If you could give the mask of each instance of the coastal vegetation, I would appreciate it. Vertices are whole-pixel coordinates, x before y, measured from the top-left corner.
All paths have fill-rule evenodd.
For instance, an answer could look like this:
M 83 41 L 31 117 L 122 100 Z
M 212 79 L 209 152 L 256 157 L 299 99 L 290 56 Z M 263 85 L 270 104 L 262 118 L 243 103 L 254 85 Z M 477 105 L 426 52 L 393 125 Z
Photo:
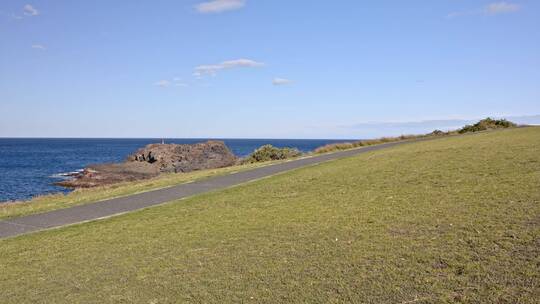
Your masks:
M 407 140 L 424 138 L 430 135 L 403 135 L 396 137 L 384 137 L 376 139 L 364 140 L 349 142 L 330 144 L 314 149 L 314 153 L 318 154 L 332 152 L 341 150 L 345 150 L 367 146 L 370 146 L 380 144 Z
M 288 159 L 297 157 L 303 155 L 298 149 L 285 147 L 283 148 L 278 148 L 268 144 L 269 145 L 264 145 L 257 149 L 248 156 L 240 161 L 243 163 L 253 163 L 271 161 Z
M 462 128 L 458 130 L 458 133 L 462 134 L 466 133 L 497 129 L 517 127 L 518 126 L 514 123 L 505 119 L 493 119 L 488 117 L 488 118 L 482 120 L 472 125 L 467 125 Z
M 480 133 L 474 136 L 452 136 L 384 149 L 300 169 L 221 191 L 214 192 L 107 219 L 41 232 L 0 241 L 0 297 L 3 303 L 85 303 L 89 302 L 162 303 L 181 302 L 236 303 L 242 302 L 311 303 L 537 303 L 540 278 L 540 153 L 540 128 L 531 127 Z

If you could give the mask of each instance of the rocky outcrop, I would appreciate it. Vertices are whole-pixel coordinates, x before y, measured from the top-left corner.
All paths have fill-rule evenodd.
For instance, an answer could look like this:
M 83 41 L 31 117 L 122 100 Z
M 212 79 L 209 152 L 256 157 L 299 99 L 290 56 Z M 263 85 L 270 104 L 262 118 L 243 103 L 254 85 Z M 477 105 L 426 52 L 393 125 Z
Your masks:
M 188 172 L 197 170 L 217 168 L 230 166 L 235 164 L 236 158 L 222 141 L 209 141 L 205 143 L 191 144 L 154 144 L 148 145 L 144 148 L 140 149 L 128 157 L 127 162 L 139 162 L 148 163 L 159 168 L 159 172 Z
M 67 180 L 56 183 L 58 185 L 71 188 L 85 188 L 111 184 L 120 182 L 140 180 L 154 177 L 162 173 L 173 173 L 188 172 L 197 170 L 218 168 L 230 166 L 236 163 L 237 159 L 223 142 L 219 141 L 209 141 L 205 143 L 189 144 L 150 144 L 130 155 L 124 163 L 92 165 L 86 168 L 81 172 L 74 175 L 72 179 Z
M 81 172 L 71 175 L 72 178 L 55 183 L 57 185 L 69 188 L 87 188 L 124 182 L 140 180 L 155 177 L 160 173 L 157 167 L 144 163 L 126 163 L 90 165 Z

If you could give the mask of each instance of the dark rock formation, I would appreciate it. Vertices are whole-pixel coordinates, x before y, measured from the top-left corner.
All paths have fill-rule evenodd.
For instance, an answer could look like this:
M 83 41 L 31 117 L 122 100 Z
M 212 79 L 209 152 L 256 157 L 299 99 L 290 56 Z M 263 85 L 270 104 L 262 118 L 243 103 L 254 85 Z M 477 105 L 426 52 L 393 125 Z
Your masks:
M 227 167 L 235 164 L 237 159 L 223 142 L 219 141 L 209 141 L 205 143 L 191 144 L 150 144 L 130 155 L 124 163 L 92 165 L 86 168 L 71 179 L 55 183 L 58 185 L 71 188 L 85 188 L 111 184 L 126 181 L 132 181 L 150 178 L 159 175 L 159 173 L 167 173 L 188 172 L 197 170 Z
M 154 144 L 148 145 L 144 148 L 140 149 L 128 157 L 127 162 L 139 162 L 148 163 L 158 167 L 160 172 L 188 172 L 196 170 L 226 167 L 235 164 L 236 158 L 222 141 L 209 141 L 205 143 L 191 144 Z

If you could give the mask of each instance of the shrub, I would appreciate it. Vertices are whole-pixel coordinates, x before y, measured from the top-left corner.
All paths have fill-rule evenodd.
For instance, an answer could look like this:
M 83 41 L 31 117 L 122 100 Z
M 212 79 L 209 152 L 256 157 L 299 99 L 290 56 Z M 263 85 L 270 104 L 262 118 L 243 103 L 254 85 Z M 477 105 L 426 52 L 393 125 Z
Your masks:
M 514 123 L 505 119 L 493 119 L 488 117 L 488 118 L 481 120 L 473 125 L 467 125 L 462 128 L 458 130 L 458 133 L 462 134 L 464 133 L 475 132 L 494 129 L 509 128 L 518 126 Z
M 446 133 L 440 130 L 437 129 L 433 131 L 428 135 L 438 136 L 446 134 Z
M 302 153 L 298 149 L 285 147 L 286 148 L 278 148 L 268 144 L 260 147 L 257 149 L 242 161 L 244 163 L 252 163 L 268 161 L 275 160 L 281 160 L 300 156 Z

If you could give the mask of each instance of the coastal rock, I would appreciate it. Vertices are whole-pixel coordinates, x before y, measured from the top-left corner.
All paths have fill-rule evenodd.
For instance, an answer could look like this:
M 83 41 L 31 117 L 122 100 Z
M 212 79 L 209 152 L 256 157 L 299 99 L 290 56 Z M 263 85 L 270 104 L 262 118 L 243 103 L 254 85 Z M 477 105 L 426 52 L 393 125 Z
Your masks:
M 151 164 L 159 169 L 160 172 L 188 172 L 196 170 L 218 168 L 230 166 L 236 164 L 236 158 L 222 141 L 209 141 L 205 143 L 189 144 L 151 144 L 137 151 L 128 157 L 127 162 L 139 162 Z
M 74 175 L 72 179 L 67 180 L 56 183 L 56 185 L 71 188 L 86 188 L 107 185 L 122 182 L 133 181 L 151 178 L 163 173 L 171 173 L 188 172 L 197 170 L 218 168 L 230 166 L 236 163 L 237 159 L 223 142 L 219 141 L 209 141 L 205 143 L 189 144 L 151 144 L 137 151 L 128 157 L 126 161 L 122 163 L 91 165 L 86 168 L 81 172 Z
M 159 172 L 158 168 L 146 163 L 129 163 L 110 164 L 99 164 L 89 166 L 80 172 L 71 176 L 71 179 L 66 180 L 55 183 L 57 185 L 69 188 L 87 188 L 112 184 L 122 182 L 141 180 L 157 176 Z

